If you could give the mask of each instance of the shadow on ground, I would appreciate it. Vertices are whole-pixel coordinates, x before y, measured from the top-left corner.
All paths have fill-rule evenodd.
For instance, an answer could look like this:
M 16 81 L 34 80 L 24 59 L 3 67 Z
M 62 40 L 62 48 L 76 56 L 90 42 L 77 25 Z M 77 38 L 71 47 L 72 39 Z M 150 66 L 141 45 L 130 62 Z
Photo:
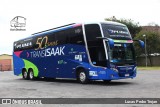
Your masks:
M 130 85 L 137 84 L 134 82 L 128 82 L 126 79 L 126 82 L 117 80 L 114 80 L 109 83 L 106 83 L 102 81 L 98 80 L 90 81 L 86 84 L 81 84 L 77 81 L 74 79 L 61 79 L 57 78 L 59 79 L 45 78 L 40 78 L 33 80 L 25 80 L 21 78 L 17 80 L 23 81 L 21 80 L 26 81 L 28 81 L 39 82 L 37 81 L 44 82 L 58 83 L 71 84 L 69 83 L 73 84 L 88 85 L 102 85 L 106 86 L 104 85 L 111 86 L 126 85 Z

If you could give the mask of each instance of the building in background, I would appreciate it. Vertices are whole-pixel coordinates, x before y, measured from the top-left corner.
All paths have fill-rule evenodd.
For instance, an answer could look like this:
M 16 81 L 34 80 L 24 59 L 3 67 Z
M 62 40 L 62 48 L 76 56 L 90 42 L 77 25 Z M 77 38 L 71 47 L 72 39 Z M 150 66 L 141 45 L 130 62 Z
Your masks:
M 13 69 L 12 59 L 12 55 L 5 54 L 1 54 L 3 55 L 0 55 L 0 71 L 12 71 Z
M 159 35 L 160 33 L 160 26 L 142 26 L 142 31 L 146 31 L 157 32 Z

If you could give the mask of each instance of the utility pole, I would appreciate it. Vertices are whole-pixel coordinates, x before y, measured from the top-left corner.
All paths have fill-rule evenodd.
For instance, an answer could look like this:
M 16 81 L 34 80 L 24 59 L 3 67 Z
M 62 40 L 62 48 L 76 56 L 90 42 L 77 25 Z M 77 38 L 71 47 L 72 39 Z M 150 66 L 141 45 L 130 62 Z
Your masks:
M 146 39 L 146 35 L 144 33 L 143 37 L 145 37 L 145 58 L 146 68 L 147 66 L 147 46 Z

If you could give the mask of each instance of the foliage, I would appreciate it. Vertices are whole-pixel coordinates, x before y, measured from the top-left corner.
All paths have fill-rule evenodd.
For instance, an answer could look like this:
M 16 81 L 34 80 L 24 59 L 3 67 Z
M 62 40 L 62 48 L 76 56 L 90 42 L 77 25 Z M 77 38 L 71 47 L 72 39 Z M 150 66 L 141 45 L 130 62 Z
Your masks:
M 147 46 L 146 47 L 148 56 L 149 55 L 155 53 L 160 53 L 160 45 L 159 47 L 160 41 L 160 35 L 159 37 L 158 33 L 149 31 L 142 31 L 138 33 L 134 39 L 138 39 L 139 40 L 145 41 L 145 37 L 143 37 L 144 33 L 146 36 L 146 42 Z M 136 49 L 137 51 L 141 49 Z M 136 48 L 138 48 L 137 46 Z
M 152 63 L 151 56 L 152 55 L 156 53 L 160 53 L 160 44 L 159 46 L 160 42 L 160 34 L 159 36 L 157 32 L 147 31 L 142 31 L 138 33 L 134 39 L 141 40 L 145 42 L 145 37 L 142 35 L 146 35 L 146 45 L 147 55 L 149 59 L 151 65 L 152 67 Z M 143 48 L 142 50 L 138 44 L 137 44 L 135 44 L 135 48 L 137 56 L 145 55 L 145 52 Z

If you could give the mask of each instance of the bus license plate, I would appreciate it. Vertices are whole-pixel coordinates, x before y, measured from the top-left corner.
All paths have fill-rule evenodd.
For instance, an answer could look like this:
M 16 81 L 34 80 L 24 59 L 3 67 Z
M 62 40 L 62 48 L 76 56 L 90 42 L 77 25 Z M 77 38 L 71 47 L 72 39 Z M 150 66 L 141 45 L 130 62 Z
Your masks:
M 125 74 L 126 77 L 130 75 L 129 74 Z

